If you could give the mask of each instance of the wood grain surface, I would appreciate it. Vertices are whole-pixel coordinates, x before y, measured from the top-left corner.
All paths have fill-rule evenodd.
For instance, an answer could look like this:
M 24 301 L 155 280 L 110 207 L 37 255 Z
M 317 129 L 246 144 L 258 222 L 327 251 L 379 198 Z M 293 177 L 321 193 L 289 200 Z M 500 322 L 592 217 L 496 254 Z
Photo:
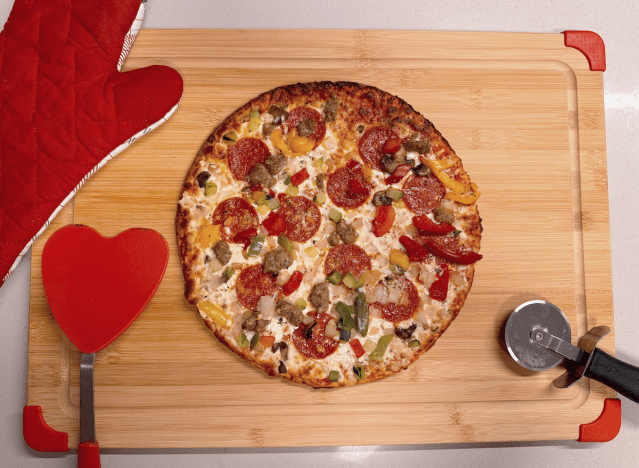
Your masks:
M 184 77 L 185 91 L 180 107 L 169 121 L 131 146 L 92 177 L 33 247 L 29 342 L 28 404 L 42 406 L 45 420 L 55 429 L 69 433 L 72 447 L 79 442 L 79 353 L 63 336 L 47 306 L 40 275 L 41 250 L 46 240 L 58 227 L 72 222 L 87 224 L 109 237 L 131 227 L 155 228 L 170 242 L 171 256 L 165 278 L 146 310 L 120 338 L 95 357 L 96 436 L 102 448 L 244 447 L 395 444 L 576 439 L 580 425 L 598 418 L 605 398 L 616 395 L 606 387 L 586 379 L 570 389 L 556 390 L 551 383 L 564 369 L 535 373 L 519 367 L 508 355 L 503 340 L 504 323 L 515 306 L 532 299 L 547 299 L 560 307 L 571 321 L 574 342 L 592 326 L 606 324 L 613 330 L 599 347 L 614 354 L 611 268 L 602 72 L 590 72 L 586 58 L 579 51 L 564 47 L 562 34 L 463 33 L 394 31 L 142 30 L 126 63 L 125 70 L 161 63 L 176 68 Z M 379 382 L 335 390 L 315 390 L 267 376 L 234 356 L 213 337 L 183 296 L 184 285 L 176 248 L 174 219 L 183 179 L 204 139 L 228 114 L 258 94 L 284 84 L 321 80 L 361 81 L 402 97 L 435 124 L 462 159 L 464 166 L 483 194 L 478 203 L 484 229 L 474 286 L 461 314 L 435 346 L 405 372 Z

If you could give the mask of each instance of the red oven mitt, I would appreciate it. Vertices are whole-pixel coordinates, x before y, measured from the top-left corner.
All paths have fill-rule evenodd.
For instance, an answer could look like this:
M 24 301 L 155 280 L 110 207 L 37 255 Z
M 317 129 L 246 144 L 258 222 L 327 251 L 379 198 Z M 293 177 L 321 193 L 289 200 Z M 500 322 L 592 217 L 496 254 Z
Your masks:
M 169 67 L 155 66 L 123 73 L 119 70 L 138 32 L 146 6 L 146 0 L 16 0 L 6 25 L 0 36 L 0 277 L 4 282 L 34 241 L 44 230 L 55 215 L 93 173 L 138 138 L 161 124 L 175 111 L 182 95 L 183 85 L 180 75 Z

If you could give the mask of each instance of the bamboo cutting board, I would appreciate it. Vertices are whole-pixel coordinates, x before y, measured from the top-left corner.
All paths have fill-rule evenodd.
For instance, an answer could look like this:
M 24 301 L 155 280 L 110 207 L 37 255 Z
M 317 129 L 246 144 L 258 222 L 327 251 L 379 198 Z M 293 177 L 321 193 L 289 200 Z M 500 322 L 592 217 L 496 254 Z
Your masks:
M 41 405 L 45 421 L 56 430 L 69 433 L 70 446 L 77 446 L 79 434 L 79 352 L 63 337 L 48 308 L 41 283 L 40 262 L 43 243 L 57 228 L 70 222 L 88 224 L 109 237 L 133 226 L 158 229 L 172 246 L 169 267 L 159 290 L 139 319 L 116 341 L 95 357 L 96 432 L 103 448 L 240 447 L 392 444 L 577 439 L 580 425 L 598 418 L 604 399 L 616 395 L 606 387 L 586 379 L 570 389 L 556 390 L 551 383 L 564 369 L 534 373 L 521 368 L 508 356 L 502 337 L 504 322 L 515 306 L 532 299 L 547 299 L 562 308 L 572 324 L 574 342 L 592 326 L 613 323 L 602 72 L 591 72 L 583 53 L 564 46 L 562 34 L 520 34 L 368 31 L 142 30 L 126 63 L 127 70 L 160 63 L 176 68 L 185 80 L 184 98 L 174 117 L 113 160 L 90 179 L 33 248 L 29 340 L 28 405 Z M 482 192 L 478 205 L 485 229 L 473 289 L 461 314 L 435 346 L 405 372 L 379 382 L 335 390 L 315 390 L 267 376 L 234 356 L 213 337 L 183 296 L 184 286 L 175 242 L 174 217 L 183 179 L 204 139 L 230 112 L 258 94 L 284 84 L 321 80 L 348 80 L 373 85 L 403 98 L 434 123 L 462 159 L 465 167 Z M 614 354 L 614 334 L 602 341 L 601 348 Z

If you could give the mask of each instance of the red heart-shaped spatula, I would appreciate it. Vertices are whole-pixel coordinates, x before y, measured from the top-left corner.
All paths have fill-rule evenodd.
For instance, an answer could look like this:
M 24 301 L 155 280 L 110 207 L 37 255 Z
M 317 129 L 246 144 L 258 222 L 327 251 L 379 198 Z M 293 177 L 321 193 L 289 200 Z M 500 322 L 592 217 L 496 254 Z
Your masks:
M 158 232 L 148 229 L 129 229 L 112 238 L 105 238 L 89 226 L 71 225 L 62 228 L 53 234 L 44 247 L 42 257 L 42 275 L 45 292 L 52 312 L 64 333 L 82 353 L 80 385 L 81 415 L 80 443 L 78 447 L 78 462 L 80 467 L 100 467 L 99 447 L 95 438 L 95 430 L 93 404 L 93 354 L 103 349 L 124 332 L 138 316 L 150 300 L 157 289 L 167 267 L 169 253 L 167 241 Z
M 122 334 L 138 316 L 150 300 L 158 287 L 166 269 L 169 254 L 167 241 L 155 230 L 134 228 L 127 230 L 112 238 L 104 237 L 91 227 L 79 225 L 72 225 L 61 228 L 53 234 L 44 247 L 42 257 L 42 275 L 46 296 L 53 314 L 62 329 L 71 342 L 83 353 L 94 353 L 100 351 Z

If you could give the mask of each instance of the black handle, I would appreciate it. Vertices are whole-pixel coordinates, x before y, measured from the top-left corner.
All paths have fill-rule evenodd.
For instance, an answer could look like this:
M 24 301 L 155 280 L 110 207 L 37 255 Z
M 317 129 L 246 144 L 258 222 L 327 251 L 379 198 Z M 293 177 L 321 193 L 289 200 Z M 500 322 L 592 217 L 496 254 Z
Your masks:
M 619 360 L 603 351 L 595 347 L 590 365 L 585 371 L 585 375 L 590 378 L 598 381 L 608 386 L 635 402 L 639 404 L 639 367 L 634 366 Z

